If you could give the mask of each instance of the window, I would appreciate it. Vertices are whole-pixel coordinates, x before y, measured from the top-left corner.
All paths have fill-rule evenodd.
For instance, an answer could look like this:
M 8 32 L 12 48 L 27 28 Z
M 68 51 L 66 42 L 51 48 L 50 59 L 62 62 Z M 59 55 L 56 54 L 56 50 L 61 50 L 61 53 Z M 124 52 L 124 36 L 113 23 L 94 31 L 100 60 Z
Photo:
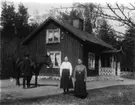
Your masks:
M 53 68 L 59 68 L 61 64 L 61 52 L 59 51 L 51 51 L 49 52 L 50 54 L 51 60 L 53 64 Z
M 46 43 L 55 43 L 60 42 L 60 29 L 50 29 L 46 30 Z
M 88 69 L 94 70 L 95 68 L 95 54 L 90 52 L 88 54 Z

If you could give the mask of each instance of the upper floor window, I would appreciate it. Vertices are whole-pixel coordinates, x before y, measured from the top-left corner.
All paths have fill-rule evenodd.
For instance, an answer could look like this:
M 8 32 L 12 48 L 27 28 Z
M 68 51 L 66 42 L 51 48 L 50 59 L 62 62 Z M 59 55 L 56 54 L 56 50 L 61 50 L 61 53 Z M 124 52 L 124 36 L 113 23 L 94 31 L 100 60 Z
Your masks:
M 47 29 L 46 32 L 46 43 L 58 43 L 59 42 L 60 44 L 60 29 Z

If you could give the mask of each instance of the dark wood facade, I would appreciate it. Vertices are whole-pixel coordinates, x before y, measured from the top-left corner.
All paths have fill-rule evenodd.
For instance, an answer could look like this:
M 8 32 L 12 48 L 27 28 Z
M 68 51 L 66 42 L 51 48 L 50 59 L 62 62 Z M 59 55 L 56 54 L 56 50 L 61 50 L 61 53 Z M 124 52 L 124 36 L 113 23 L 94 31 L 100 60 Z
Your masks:
M 84 64 L 87 68 L 88 74 L 88 76 L 95 76 L 99 74 L 99 59 L 101 55 L 102 51 L 109 49 L 109 48 L 99 44 L 94 43 L 84 39 L 77 37 L 77 35 L 73 35 L 75 34 L 64 27 L 63 26 L 52 19 L 51 19 L 45 23 L 39 30 L 34 33 L 35 37 L 27 42 L 27 44 L 24 44 L 28 46 L 29 50 L 31 56 L 34 57 L 37 55 L 46 55 L 48 51 L 61 51 L 61 62 L 63 62 L 65 56 L 68 56 L 69 60 L 71 63 L 73 67 L 74 70 L 75 66 L 76 64 L 77 66 L 77 59 L 80 58 L 82 59 Z M 46 43 L 46 30 L 49 29 L 60 29 L 60 43 Z M 88 69 L 88 54 L 89 52 L 93 53 L 95 56 L 95 68 L 93 69 Z M 43 75 L 49 75 L 46 73 L 51 72 L 49 73 L 53 74 L 59 75 L 59 68 L 52 68 L 54 69 L 47 68 L 43 68 L 40 74 Z M 25 39 L 27 40 L 23 42 L 25 42 L 29 39 Z M 83 34 L 82 35 L 83 37 Z
M 65 56 L 68 56 L 69 60 L 72 63 L 73 69 L 77 63 L 77 59 L 79 58 L 83 58 L 83 42 L 78 38 L 73 35 L 70 32 L 63 28 L 59 25 L 52 21 L 53 22 L 49 22 L 38 34 L 29 44 L 28 42 L 29 52 L 30 50 L 30 55 L 34 57 L 34 56 L 39 55 L 43 55 L 47 54 L 47 51 L 61 51 L 61 61 L 63 61 Z M 46 29 L 57 29 L 55 28 L 60 28 L 60 43 L 56 43 L 46 44 Z M 60 71 L 56 69 L 53 70 L 55 71 L 53 72 L 58 73 L 57 71 Z M 40 72 L 44 72 L 43 70 Z

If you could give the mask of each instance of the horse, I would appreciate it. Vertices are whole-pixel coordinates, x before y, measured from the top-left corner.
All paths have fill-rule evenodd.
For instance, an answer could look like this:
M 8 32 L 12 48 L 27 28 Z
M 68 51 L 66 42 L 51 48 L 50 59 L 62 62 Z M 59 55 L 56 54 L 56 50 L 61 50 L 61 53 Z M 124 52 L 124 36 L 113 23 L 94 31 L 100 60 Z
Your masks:
M 23 60 L 19 58 L 18 57 L 14 63 L 14 72 L 15 76 L 14 76 L 16 80 L 16 85 L 19 86 L 20 86 L 20 82 L 21 72 L 20 68 L 22 61 Z
M 50 56 L 46 55 L 47 56 L 42 56 L 43 59 L 39 62 L 37 60 L 33 61 L 32 67 L 33 71 L 33 73 L 35 76 L 35 87 L 39 86 L 38 85 L 38 76 L 42 66 L 45 65 L 51 67 L 52 67 L 52 62 Z

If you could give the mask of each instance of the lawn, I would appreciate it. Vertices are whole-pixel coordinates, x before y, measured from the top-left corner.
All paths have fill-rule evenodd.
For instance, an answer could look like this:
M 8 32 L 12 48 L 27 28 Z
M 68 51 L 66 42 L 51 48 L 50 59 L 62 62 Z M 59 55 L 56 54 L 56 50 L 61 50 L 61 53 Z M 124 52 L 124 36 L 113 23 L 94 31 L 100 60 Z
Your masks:
M 123 78 L 132 79 L 134 79 L 135 81 L 135 72 L 129 72 L 129 74 L 125 75 L 120 76 Z
M 122 78 L 133 79 L 135 80 L 135 75 L 124 75 L 126 76 L 122 76 Z
M 74 97 L 73 93 L 67 94 L 68 95 L 61 94 L 50 96 L 41 97 L 25 99 L 17 100 L 6 100 L 2 102 L 1 101 L 1 105 L 135 105 L 133 104 L 135 101 L 135 85 L 130 85 L 126 86 L 120 85 L 122 86 L 113 86 L 99 89 L 89 90 L 88 91 L 89 94 L 87 98 L 83 99 L 78 98 Z

